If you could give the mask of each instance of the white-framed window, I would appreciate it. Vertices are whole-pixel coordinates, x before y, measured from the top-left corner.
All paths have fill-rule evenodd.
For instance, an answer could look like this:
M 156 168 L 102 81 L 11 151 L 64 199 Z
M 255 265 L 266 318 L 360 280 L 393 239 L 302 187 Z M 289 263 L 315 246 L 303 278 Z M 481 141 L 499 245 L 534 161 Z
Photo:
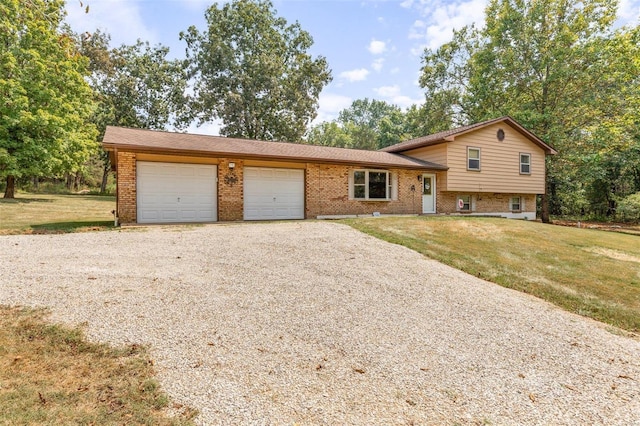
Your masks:
M 480 158 L 481 158 L 480 153 L 480 148 L 471 147 L 467 147 L 467 170 L 479 171 L 481 169 Z
M 396 191 L 397 183 L 395 174 L 385 170 L 362 169 L 353 171 L 350 176 L 349 199 L 379 201 L 397 199 Z
M 523 210 L 523 206 L 522 201 L 523 203 L 522 197 L 519 196 L 515 196 L 510 198 L 510 210 L 513 211 L 521 211 Z
M 457 203 L 456 207 L 457 211 L 464 212 L 471 212 L 473 209 L 473 197 L 470 195 L 459 195 L 458 194 L 456 203 Z
M 531 172 L 531 154 L 527 153 L 521 153 L 519 154 L 520 158 L 520 174 L 530 174 Z

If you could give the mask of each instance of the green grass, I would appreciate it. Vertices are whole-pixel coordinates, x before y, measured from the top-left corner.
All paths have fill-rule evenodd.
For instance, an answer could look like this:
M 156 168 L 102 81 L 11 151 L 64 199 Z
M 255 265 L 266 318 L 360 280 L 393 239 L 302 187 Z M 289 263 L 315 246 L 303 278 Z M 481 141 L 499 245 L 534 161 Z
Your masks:
M 634 333 L 640 332 L 640 237 L 621 233 L 547 225 L 541 223 L 493 218 L 417 217 L 398 217 L 394 218 L 372 218 L 345 220 L 352 227 L 387 241 L 408 247 L 434 259 L 483 279 L 539 297 L 570 311 L 599 320 Z
M 66 424 L 189 425 L 196 412 L 190 408 L 177 405 L 172 406 L 176 416 L 168 416 L 169 399 L 153 378 L 154 369 L 145 348 L 135 345 L 119 348 L 89 343 L 85 340 L 81 330 L 48 324 L 45 320 L 46 311 L 0 306 L 0 408 L 0 424 L 13 425 L 42 424 Z
M 15 199 L 8 199 L 0 198 L 0 234 L 41 233 L 53 233 L 108 229 L 113 227 L 113 216 L 112 212 L 115 208 L 115 197 L 111 196 L 81 195 L 64 195 L 42 194 L 18 193 Z

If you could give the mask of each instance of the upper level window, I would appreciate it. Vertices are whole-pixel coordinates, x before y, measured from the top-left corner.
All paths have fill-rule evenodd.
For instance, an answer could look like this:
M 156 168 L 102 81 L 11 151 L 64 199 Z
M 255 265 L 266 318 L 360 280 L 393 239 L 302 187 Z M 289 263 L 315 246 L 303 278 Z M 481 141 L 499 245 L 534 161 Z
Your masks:
M 391 199 L 392 186 L 390 173 L 388 171 L 374 170 L 356 170 L 353 174 L 353 198 L 363 200 L 387 200 Z
M 520 153 L 520 174 L 530 174 L 531 166 L 531 155 L 527 153 Z
M 479 171 L 480 169 L 480 148 L 478 148 L 468 147 L 467 158 L 467 163 L 468 161 L 467 168 L 469 170 L 475 170 Z

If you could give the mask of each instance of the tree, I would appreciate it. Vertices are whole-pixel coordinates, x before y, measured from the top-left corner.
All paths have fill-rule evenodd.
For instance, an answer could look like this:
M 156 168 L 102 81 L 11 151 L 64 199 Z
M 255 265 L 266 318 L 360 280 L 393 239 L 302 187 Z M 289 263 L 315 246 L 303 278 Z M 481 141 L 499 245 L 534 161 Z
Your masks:
M 200 32 L 193 26 L 179 35 L 187 44 L 187 58 L 190 64 L 190 76 L 194 82 L 194 93 L 191 98 L 189 119 L 196 120 L 200 124 L 218 118 L 224 122 L 220 133 L 228 136 L 267 140 L 300 141 L 310 122 L 315 118 L 320 90 L 332 79 L 325 57 L 312 58 L 308 52 L 313 42 L 312 37 L 296 23 L 288 25 L 285 19 L 277 16 L 270 0 L 235 0 L 220 7 L 215 3 L 206 11 L 207 31 Z
M 15 181 L 17 177 L 57 174 L 78 169 L 88 157 L 95 144 L 96 129 L 88 120 L 93 110 L 92 91 L 84 79 L 86 72 L 86 60 L 78 52 L 72 37 L 62 28 L 64 13 L 64 0 L 3 0 L 0 6 L 0 177 L 6 178 L 5 198 L 13 198 L 15 194 Z
M 561 213 L 564 207 L 562 197 L 577 193 L 580 185 L 575 175 L 583 156 L 593 150 L 594 136 L 606 117 L 611 117 L 615 128 L 621 125 L 620 93 L 629 93 L 628 88 L 638 80 L 630 61 L 622 57 L 630 48 L 616 41 L 611 29 L 616 17 L 616 2 L 608 0 L 590 0 L 579 2 L 560 0 L 491 0 L 486 10 L 486 26 L 481 30 L 468 27 L 454 33 L 453 40 L 435 51 L 426 50 L 423 61 L 421 84 L 426 90 L 427 98 L 446 99 L 447 109 L 445 115 L 454 117 L 459 124 L 481 121 L 503 115 L 511 115 L 561 153 L 547 161 L 547 193 L 542 200 L 542 220 L 548 223 L 550 211 Z
M 118 48 L 110 49 L 110 35 L 97 31 L 91 34 L 83 34 L 77 37 L 82 53 L 89 58 L 90 83 L 94 90 L 98 107 L 93 119 L 99 131 L 99 139 L 101 141 L 107 125 L 163 130 L 170 126 L 181 128 L 184 124 L 180 120 L 185 103 L 185 91 L 187 87 L 187 78 L 183 60 L 168 60 L 169 48 L 161 45 L 151 47 L 148 42 L 137 41 L 134 45 L 122 45 Z M 105 151 L 99 150 L 104 166 L 101 190 L 104 192 L 107 175 L 110 169 L 109 158 Z

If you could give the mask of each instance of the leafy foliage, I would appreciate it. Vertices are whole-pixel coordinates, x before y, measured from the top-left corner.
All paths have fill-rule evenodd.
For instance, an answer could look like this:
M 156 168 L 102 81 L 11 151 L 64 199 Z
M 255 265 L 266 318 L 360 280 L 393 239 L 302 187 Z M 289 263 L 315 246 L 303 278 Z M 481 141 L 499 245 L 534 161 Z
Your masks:
M 325 57 L 312 58 L 308 51 L 313 43 L 312 37 L 296 23 L 288 25 L 285 19 L 277 16 L 272 3 L 267 0 L 235 0 L 220 6 L 214 4 L 206 10 L 207 30 L 201 32 L 193 25 L 179 36 L 187 42 L 187 56 L 190 66 L 190 76 L 194 82 L 194 93 L 190 100 L 190 113 L 185 119 L 194 120 L 201 124 L 219 117 L 223 122 L 221 133 L 228 136 L 267 140 L 300 141 L 308 125 L 316 115 L 319 92 L 332 79 Z
M 92 92 L 85 80 L 87 61 L 78 52 L 72 38 L 62 28 L 64 13 L 64 0 L 4 0 L 0 5 L 0 177 L 7 179 L 5 198 L 13 198 L 15 177 L 24 176 L 54 175 L 77 170 L 86 160 L 95 146 L 96 128 L 88 122 L 93 111 Z
M 548 220 L 549 213 L 572 213 L 573 206 L 586 203 L 567 205 L 563 201 L 591 186 L 595 191 L 598 179 L 605 178 L 606 185 L 597 189 L 598 194 L 605 190 L 605 198 L 613 200 L 620 185 L 614 182 L 621 175 L 606 164 L 619 158 L 616 154 L 637 145 L 638 99 L 640 95 L 640 56 L 638 28 L 611 30 L 616 16 L 617 2 L 609 0 L 591 0 L 580 2 L 549 0 L 530 2 L 519 0 L 491 0 L 486 10 L 486 25 L 482 30 L 466 27 L 454 33 L 453 40 L 435 51 L 425 50 L 421 84 L 426 92 L 427 104 L 435 104 L 442 117 L 459 125 L 509 114 L 558 150 L 560 154 L 548 160 L 547 193 L 551 200 L 543 199 L 543 220 Z M 614 201 L 606 212 L 610 215 L 615 208 Z M 585 170 L 587 164 L 599 177 Z

